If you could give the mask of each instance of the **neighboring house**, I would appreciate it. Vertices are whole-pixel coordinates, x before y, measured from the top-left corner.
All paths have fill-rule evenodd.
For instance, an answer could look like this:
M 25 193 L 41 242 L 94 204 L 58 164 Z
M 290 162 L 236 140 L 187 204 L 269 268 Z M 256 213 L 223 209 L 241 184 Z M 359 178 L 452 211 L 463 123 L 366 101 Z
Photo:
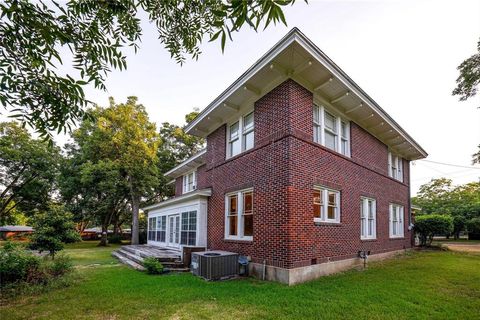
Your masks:
M 6 240 L 11 238 L 15 238 L 20 240 L 25 239 L 26 239 L 27 236 L 33 232 L 33 228 L 29 226 L 16 226 L 8 225 L 6 226 L 1 226 L 0 229 L 0 239 Z
M 262 57 L 194 119 L 186 128 L 187 133 L 206 138 L 207 148 L 165 174 L 175 180 L 176 194 L 172 199 L 144 208 L 148 213 L 148 244 L 173 247 L 196 246 L 235 252 L 248 256 L 253 274 L 262 274 L 265 266 L 266 278 L 291 284 L 300 282 L 347 268 L 358 263 L 358 251 L 370 251 L 371 257 L 381 258 L 412 246 L 410 199 L 410 161 L 427 157 L 426 153 L 390 116 L 313 43 L 295 28 Z

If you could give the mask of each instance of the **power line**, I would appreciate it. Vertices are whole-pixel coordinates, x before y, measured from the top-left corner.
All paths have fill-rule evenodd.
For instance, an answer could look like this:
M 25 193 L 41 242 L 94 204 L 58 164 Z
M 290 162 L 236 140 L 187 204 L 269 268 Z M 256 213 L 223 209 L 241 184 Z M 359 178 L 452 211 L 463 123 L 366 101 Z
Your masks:
M 418 161 L 422 161 L 431 163 L 443 165 L 448 166 L 464 168 L 471 169 L 475 169 L 480 170 L 480 167 L 467 166 L 454 164 L 440 162 L 428 160 L 423 159 L 419 159 Z

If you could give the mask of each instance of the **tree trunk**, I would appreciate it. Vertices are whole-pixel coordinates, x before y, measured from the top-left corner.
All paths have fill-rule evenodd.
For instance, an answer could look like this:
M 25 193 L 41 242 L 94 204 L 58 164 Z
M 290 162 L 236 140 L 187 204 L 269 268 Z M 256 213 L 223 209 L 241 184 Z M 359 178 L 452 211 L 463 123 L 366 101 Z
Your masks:
M 102 229 L 101 238 L 100 242 L 98 246 L 108 246 L 108 226 L 102 225 Z
M 133 245 L 139 244 L 139 208 L 140 198 L 138 195 L 132 194 L 132 218 L 131 239 L 131 244 L 135 244 Z

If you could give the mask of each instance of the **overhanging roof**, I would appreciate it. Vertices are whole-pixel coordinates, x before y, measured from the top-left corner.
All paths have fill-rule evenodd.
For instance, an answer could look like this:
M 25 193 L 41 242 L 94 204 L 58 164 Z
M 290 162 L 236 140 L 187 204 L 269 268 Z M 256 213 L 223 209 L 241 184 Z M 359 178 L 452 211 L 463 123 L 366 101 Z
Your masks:
M 187 133 L 202 137 L 205 137 L 221 125 L 253 104 L 257 100 L 288 78 L 293 79 L 312 92 L 315 100 L 329 107 L 334 108 L 342 114 L 362 127 L 403 157 L 410 160 L 416 160 L 427 156 L 426 151 L 339 67 L 309 39 L 298 28 L 294 28 L 203 110 L 185 129 Z
M 164 176 L 168 177 L 173 178 L 173 179 L 182 175 L 192 170 L 201 165 L 206 163 L 206 149 L 203 149 L 188 159 L 178 165 L 164 174 Z
M 179 203 L 199 198 L 212 196 L 211 195 L 212 192 L 210 188 L 206 188 L 208 189 L 203 189 L 194 191 L 183 195 L 166 200 L 140 209 L 144 211 L 145 212 L 147 212 L 152 210 L 157 209 L 163 208 L 170 205 Z

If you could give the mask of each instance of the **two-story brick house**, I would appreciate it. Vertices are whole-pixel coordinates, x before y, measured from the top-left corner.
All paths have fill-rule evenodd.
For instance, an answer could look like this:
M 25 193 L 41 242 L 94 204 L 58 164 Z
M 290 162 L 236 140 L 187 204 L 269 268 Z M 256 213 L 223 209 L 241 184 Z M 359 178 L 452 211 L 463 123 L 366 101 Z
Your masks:
M 241 253 L 251 258 L 252 273 L 266 273 L 266 278 L 292 284 L 347 268 L 359 262 L 358 251 L 369 250 L 372 258 L 384 257 L 412 246 L 411 220 L 409 194 L 410 182 L 409 161 L 426 157 L 426 152 L 371 98 L 301 32 L 296 28 L 291 31 L 208 106 L 185 128 L 188 133 L 206 138 L 206 149 L 168 172 L 167 176 L 175 180 L 175 198 L 145 208 L 149 217 L 148 244 L 175 247 L 192 245 Z

